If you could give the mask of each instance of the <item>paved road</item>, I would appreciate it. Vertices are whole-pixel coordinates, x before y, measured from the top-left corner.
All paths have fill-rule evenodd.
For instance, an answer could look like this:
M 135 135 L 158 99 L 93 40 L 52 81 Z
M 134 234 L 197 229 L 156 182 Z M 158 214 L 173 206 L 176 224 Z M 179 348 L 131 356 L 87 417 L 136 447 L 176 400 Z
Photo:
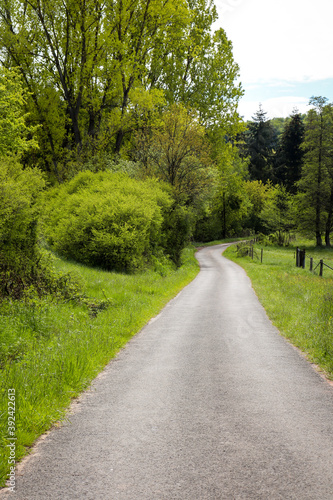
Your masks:
M 220 256 L 225 245 L 202 249 L 197 255 L 202 268 L 197 278 L 130 342 L 74 407 L 71 423 L 53 431 L 37 446 L 35 454 L 21 467 L 16 494 L 0 494 L 1 498 L 13 497 L 17 500 L 75 499 L 104 500 L 139 500 L 270 499 L 333 500 L 333 389 L 279 334 L 267 318 L 253 291 L 249 280 L 241 268 Z

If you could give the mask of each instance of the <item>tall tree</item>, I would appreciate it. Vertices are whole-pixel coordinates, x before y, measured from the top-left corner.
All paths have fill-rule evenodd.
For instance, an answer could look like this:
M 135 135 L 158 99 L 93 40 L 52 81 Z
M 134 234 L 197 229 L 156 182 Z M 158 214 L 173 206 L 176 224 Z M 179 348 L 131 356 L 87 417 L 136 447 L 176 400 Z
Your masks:
M 233 58 L 232 45 L 222 28 L 212 33 L 212 24 L 217 18 L 217 12 L 212 0 L 188 0 L 189 12 L 189 22 L 177 33 L 172 33 L 173 43 L 168 43 L 165 36 L 160 45 L 156 47 L 152 54 L 150 80 L 150 85 L 164 90 L 168 103 L 180 102 L 187 106 L 198 110 L 201 122 L 207 127 L 222 126 L 228 135 L 235 135 L 240 119 L 237 113 L 237 108 L 239 100 L 243 94 L 241 84 L 237 81 L 239 74 L 239 68 Z
M 259 109 L 252 118 L 253 121 L 249 123 L 247 132 L 244 134 L 245 144 L 243 147 L 243 156 L 249 156 L 250 161 L 249 170 L 251 180 L 261 180 L 265 182 L 273 177 L 273 161 L 277 143 L 276 132 L 269 119 L 267 119 L 267 114 L 263 109 L 260 103 Z
M 269 193 L 262 211 L 260 217 L 266 230 L 276 232 L 277 239 L 276 237 L 277 244 L 281 246 L 285 244 L 285 235 L 282 233 L 289 232 L 294 226 L 294 222 L 292 206 L 292 195 L 288 192 L 284 186 L 278 185 L 269 189 Z M 289 242 L 289 237 L 287 241 Z
M 300 220 L 302 228 L 313 230 L 315 234 L 317 246 L 322 246 L 322 234 L 325 229 L 325 219 L 327 215 L 325 211 L 326 201 L 329 195 L 329 187 L 330 182 L 328 172 L 328 162 L 329 150 L 330 130 L 327 109 L 327 98 L 319 96 L 311 98 L 309 104 L 314 107 L 308 113 L 305 131 L 305 139 L 303 145 L 305 153 L 301 179 L 298 184 L 300 191 Z
M 303 161 L 304 152 L 302 148 L 302 144 L 304 139 L 304 132 L 305 126 L 301 114 L 295 108 L 290 118 L 285 124 L 280 143 L 277 155 L 276 166 L 278 177 L 290 193 L 296 194 L 297 190 L 296 184 L 299 180 L 301 176 L 301 172 Z
M 37 147 L 37 141 L 33 138 L 36 134 L 36 127 L 28 126 L 26 122 L 28 117 L 24 110 L 28 97 L 27 93 L 24 88 L 19 72 L 16 70 L 9 70 L 4 68 L 0 68 L 0 157 L 11 155 L 19 156 L 26 151 Z
M 330 237 L 331 232 L 333 228 L 333 104 L 327 104 L 325 107 L 325 117 L 327 132 L 326 161 L 326 165 L 328 174 L 329 184 L 329 194 L 326 200 L 325 207 L 327 212 L 327 216 L 325 230 L 325 242 L 326 246 L 331 246 Z
M 171 185 L 178 200 L 183 203 L 193 204 L 197 198 L 203 195 L 203 191 L 209 189 L 211 176 L 210 167 L 211 161 L 209 147 L 204 128 L 199 122 L 197 112 L 186 109 L 182 104 L 174 104 L 164 114 L 162 123 L 153 132 L 149 142 L 148 159 L 151 173 Z
M 88 150 L 104 147 L 113 139 L 114 150 L 118 151 L 123 141 L 127 112 L 131 104 L 130 94 L 137 84 L 142 84 L 149 72 L 151 52 L 160 38 L 172 32 L 178 33 L 179 27 L 188 22 L 188 9 L 185 0 L 119 0 L 115 2 L 110 0 L 63 0 L 0 0 L 0 62 L 7 67 L 15 66 L 19 67 L 31 97 L 32 118 L 42 125 L 41 137 L 43 157 L 49 159 L 47 167 L 60 181 L 61 175 L 60 164 Z

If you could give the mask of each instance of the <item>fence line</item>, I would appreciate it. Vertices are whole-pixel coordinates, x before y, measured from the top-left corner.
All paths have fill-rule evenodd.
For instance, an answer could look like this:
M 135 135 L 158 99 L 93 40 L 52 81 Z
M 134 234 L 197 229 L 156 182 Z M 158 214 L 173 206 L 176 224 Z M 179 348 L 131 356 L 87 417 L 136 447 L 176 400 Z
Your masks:
M 306 249 L 302 250 L 297 247 L 296 252 L 296 267 L 301 267 L 305 270 L 305 266 L 306 258 L 309 258 L 310 262 L 310 271 L 314 273 L 314 272 L 319 266 L 319 276 L 323 277 L 323 272 L 324 266 L 333 271 L 333 268 L 326 264 L 322 258 L 315 267 L 313 270 L 313 267 L 314 261 L 313 257 L 306 255 Z
M 256 236 L 250 240 L 246 240 L 242 241 L 237 244 L 237 251 L 240 255 L 245 256 L 249 256 L 253 261 L 254 257 L 259 258 L 256 253 L 255 255 L 254 248 L 254 244 L 258 242 L 260 237 Z M 263 261 L 263 247 L 261 250 L 261 258 L 260 256 L 261 264 Z

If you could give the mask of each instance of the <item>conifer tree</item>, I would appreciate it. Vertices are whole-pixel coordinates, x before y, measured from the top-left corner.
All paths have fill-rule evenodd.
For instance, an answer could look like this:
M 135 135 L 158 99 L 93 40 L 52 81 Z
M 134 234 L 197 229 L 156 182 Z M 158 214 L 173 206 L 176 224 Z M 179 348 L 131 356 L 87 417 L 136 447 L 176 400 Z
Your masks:
M 245 135 L 245 154 L 250 157 L 249 171 L 251 180 L 261 180 L 265 182 L 273 177 L 273 160 L 276 148 L 276 143 L 277 139 L 275 130 L 270 121 L 267 117 L 267 113 L 265 112 L 260 103 L 259 109 L 252 118 L 253 120 L 249 125 L 248 131 Z
M 304 152 L 302 148 L 302 144 L 304 139 L 304 125 L 301 114 L 299 113 L 297 109 L 294 109 L 289 121 L 285 125 L 281 140 L 279 152 L 279 159 L 277 168 L 279 171 L 282 182 L 286 188 L 291 193 L 296 194 L 297 190 L 296 184 L 299 180 L 301 176 L 301 172 L 303 161 Z

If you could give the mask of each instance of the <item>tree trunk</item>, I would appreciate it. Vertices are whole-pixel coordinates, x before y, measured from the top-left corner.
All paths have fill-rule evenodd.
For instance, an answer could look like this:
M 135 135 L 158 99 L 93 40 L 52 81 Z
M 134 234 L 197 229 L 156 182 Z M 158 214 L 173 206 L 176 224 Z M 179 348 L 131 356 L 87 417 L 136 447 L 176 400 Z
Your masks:
M 223 223 L 222 238 L 225 239 L 226 237 L 226 206 L 225 191 L 223 194 L 223 214 L 222 212 Z
M 321 225 L 321 216 L 322 202 L 321 198 L 322 182 L 322 157 L 323 135 L 323 117 L 321 113 L 321 122 L 320 129 L 319 146 L 318 169 L 317 186 L 316 209 L 316 223 L 315 221 L 316 229 L 316 236 L 317 246 L 322 246 Z
M 124 136 L 124 132 L 123 129 L 119 129 L 119 131 L 117 132 L 115 148 L 115 152 L 117 155 L 120 151 L 121 146 L 123 141 Z
M 321 233 L 316 231 L 316 245 L 318 246 L 322 246 L 322 238 Z
M 329 204 L 328 213 L 326 224 L 325 235 L 325 243 L 327 247 L 331 247 L 330 240 L 330 234 L 332 226 L 333 206 L 333 184 L 331 187 L 330 200 Z

